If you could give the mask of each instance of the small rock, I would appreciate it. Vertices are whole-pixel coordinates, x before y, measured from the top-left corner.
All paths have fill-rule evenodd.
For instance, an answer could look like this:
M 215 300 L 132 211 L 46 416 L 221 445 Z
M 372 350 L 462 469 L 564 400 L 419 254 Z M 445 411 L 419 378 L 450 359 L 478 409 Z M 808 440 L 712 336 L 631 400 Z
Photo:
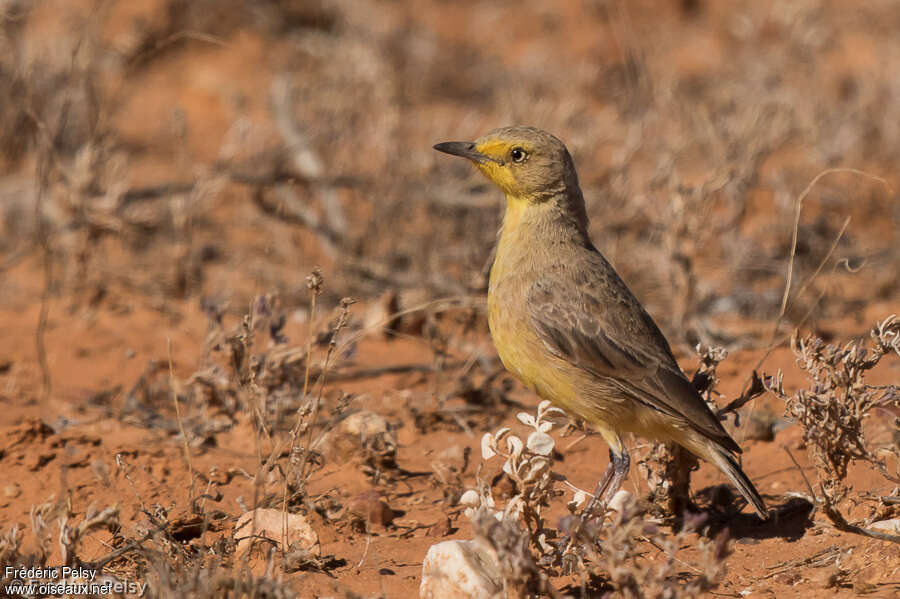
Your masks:
M 746 440 L 756 440 L 766 442 L 770 442 L 774 441 L 776 427 L 778 423 L 777 415 L 767 410 L 762 412 L 753 412 L 746 421 L 744 436 Z
M 372 524 L 382 526 L 386 526 L 390 525 L 398 514 L 387 503 L 383 501 L 377 491 L 368 491 L 357 496 L 350 505 L 350 513 Z
M 264 541 L 260 542 L 262 537 L 272 540 L 280 547 L 282 542 L 284 520 L 281 510 L 268 508 L 260 508 L 244 513 L 238 520 L 234 528 L 234 536 L 237 541 L 236 553 L 240 555 L 250 550 L 258 544 L 267 551 L 272 544 Z M 321 548 L 318 536 L 303 514 L 287 513 L 287 536 L 289 545 L 298 545 L 317 557 L 321 555 Z
M 500 599 L 504 597 L 502 576 L 495 555 L 473 540 L 450 540 L 430 546 L 423 563 L 423 572 L 419 592 L 420 599 Z
M 324 455 L 326 459 L 336 462 L 345 462 L 354 457 L 361 457 L 372 465 L 380 467 L 392 467 L 395 463 L 397 444 L 396 435 L 393 428 L 383 416 L 369 411 L 359 411 L 348 416 L 333 430 L 324 435 L 314 447 Z
M 340 423 L 339 428 L 343 433 L 362 438 L 369 438 L 379 435 L 384 435 L 391 432 L 391 427 L 383 416 L 369 411 L 360 411 L 350 415 Z
M 451 445 L 437 454 L 436 459 L 445 462 L 452 464 L 459 469 L 468 461 L 469 448 L 458 445 Z
M 430 465 L 436 479 L 443 485 L 449 488 L 444 490 L 446 494 L 452 489 L 457 489 L 462 486 L 461 476 L 467 468 L 471 451 L 470 447 L 463 447 L 459 445 L 453 445 L 438 453 Z
M 415 335 L 421 335 L 426 321 L 426 314 L 425 310 L 421 309 L 431 298 L 428 291 L 423 288 L 418 288 L 401 291 L 397 299 L 397 311 L 406 313 L 396 321 L 396 329 L 400 332 Z
M 396 323 L 392 318 L 398 311 L 398 302 L 396 293 L 389 290 L 376 300 L 367 310 L 364 316 L 363 325 L 366 334 L 371 335 L 381 335 L 386 338 L 391 337 L 393 331 L 396 327 Z
M 873 583 L 870 581 L 855 581 L 852 587 L 854 592 L 860 595 L 869 594 L 873 593 L 878 589 L 878 585 Z
M 18 484 L 15 483 L 4 486 L 3 492 L 5 496 L 9 498 L 15 498 L 21 495 L 21 490 Z
M 789 572 L 784 572 L 775 576 L 774 578 L 776 582 L 784 585 L 793 586 L 797 584 L 803 580 L 801 574 L 795 571 Z
M 432 462 L 433 469 L 451 472 L 460 473 L 464 472 L 467 468 L 471 451 L 470 447 L 464 447 L 460 445 L 453 445 L 441 451 L 437 454 Z
M 434 524 L 427 530 L 426 536 L 433 537 L 444 537 L 450 535 L 454 529 L 451 521 L 449 517 L 445 517 Z
M 811 582 L 823 588 L 833 588 L 839 585 L 843 574 L 840 568 L 836 564 L 832 564 L 821 569 L 812 576 Z
M 610 500 L 607 508 L 620 513 L 625 506 L 632 502 L 633 498 L 632 493 L 624 489 L 620 489 Z
M 871 529 L 884 531 L 890 533 L 896 534 L 900 533 L 900 519 L 895 518 L 895 519 L 884 520 L 875 522 L 870 525 Z

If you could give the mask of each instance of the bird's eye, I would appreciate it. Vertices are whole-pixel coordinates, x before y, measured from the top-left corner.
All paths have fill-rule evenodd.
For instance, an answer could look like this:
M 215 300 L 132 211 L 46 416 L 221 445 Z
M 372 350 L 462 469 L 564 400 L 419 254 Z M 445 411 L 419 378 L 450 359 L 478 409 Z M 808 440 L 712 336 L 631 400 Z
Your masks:
M 527 155 L 525 151 L 521 148 L 517 147 L 511 150 L 510 156 L 514 162 L 518 163 L 522 163 L 526 159 Z

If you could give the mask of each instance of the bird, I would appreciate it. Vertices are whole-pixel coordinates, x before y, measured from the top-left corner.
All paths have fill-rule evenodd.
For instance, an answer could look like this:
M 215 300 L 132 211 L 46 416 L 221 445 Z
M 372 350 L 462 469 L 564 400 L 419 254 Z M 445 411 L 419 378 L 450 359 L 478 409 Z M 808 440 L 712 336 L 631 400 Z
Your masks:
M 572 157 L 563 142 L 546 131 L 524 125 L 497 128 L 471 142 L 442 142 L 433 146 L 438 151 L 467 159 L 505 194 L 506 205 L 488 285 L 488 322 L 491 336 L 504 367 L 534 393 L 593 426 L 609 446 L 610 463 L 597 484 L 592 504 L 606 506 L 628 474 L 631 460 L 621 434 L 630 433 L 663 442 L 673 442 L 720 468 L 761 518 L 767 519 L 767 505 L 736 459 L 741 450 L 679 366 L 663 333 L 610 263 L 593 244 L 588 231 L 588 214 Z

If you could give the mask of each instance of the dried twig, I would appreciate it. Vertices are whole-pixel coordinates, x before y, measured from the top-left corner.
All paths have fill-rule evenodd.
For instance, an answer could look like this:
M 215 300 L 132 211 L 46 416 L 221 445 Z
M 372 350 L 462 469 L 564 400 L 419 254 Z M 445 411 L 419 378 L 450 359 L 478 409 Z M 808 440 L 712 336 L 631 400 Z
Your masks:
M 175 409 L 179 429 L 182 437 L 185 461 L 189 472 L 191 482 L 189 488 L 189 504 L 193 504 L 195 476 L 194 470 L 192 464 L 187 434 L 184 425 L 180 409 L 180 404 L 176 390 L 172 357 L 171 338 L 167 338 L 167 348 L 169 379 L 170 390 Z

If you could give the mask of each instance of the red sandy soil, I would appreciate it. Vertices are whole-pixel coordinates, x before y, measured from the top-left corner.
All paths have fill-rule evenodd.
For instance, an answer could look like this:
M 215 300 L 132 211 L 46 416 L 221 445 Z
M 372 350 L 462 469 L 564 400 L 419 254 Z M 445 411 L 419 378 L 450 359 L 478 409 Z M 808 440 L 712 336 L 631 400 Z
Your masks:
M 37 502 L 66 500 L 76 520 L 90 506 L 120 505 L 123 526 L 130 529 L 144 520 L 142 509 L 160 504 L 172 519 L 187 513 L 190 479 L 179 439 L 116 417 L 124 391 L 134 384 L 149 360 L 165 361 L 170 341 L 176 377 L 189 376 L 202 350 L 204 319 L 194 302 L 177 303 L 177 320 L 138 305 L 126 314 L 99 309 L 90 318 L 67 314 L 62 302 L 52 302 L 45 340 L 54 383 L 50 397 L 39 401 L 40 377 L 33 343 L 37 309 L 3 310 L 0 343 L 10 364 L 3 378 L 3 468 L 5 484 L 0 503 L 3 522 L 28 527 L 30 510 Z M 310 493 L 327 493 L 346 504 L 373 490 L 394 510 L 403 512 L 388 526 L 372 524 L 367 534 L 348 525 L 328 526 L 314 517 L 324 553 L 347 561 L 327 575 L 301 572 L 283 575 L 304 596 L 326 596 L 350 590 L 366 596 L 409 597 L 417 595 L 423 556 L 431 544 L 445 539 L 470 538 L 470 526 L 459 509 L 444 504 L 442 489 L 429 474 L 438 455 L 449 447 L 472 448 L 472 462 L 462 480 L 471 487 L 480 448 L 479 436 L 441 427 L 424 434 L 417 430 L 408 406 L 430 401 L 432 382 L 422 375 L 387 375 L 334 385 L 356 397 L 351 406 L 380 413 L 398 427 L 397 465 L 405 471 L 427 475 L 402 477 L 375 486 L 355 463 L 328 464 L 311 480 Z M 730 597 L 749 589 L 749 596 L 806 597 L 816 589 L 840 597 L 896 597 L 900 555 L 897 546 L 836 532 L 820 514 L 808 522 L 805 516 L 767 525 L 735 522 L 733 553 L 728 559 L 728 575 L 715 592 Z M 191 449 L 193 469 L 209 476 L 210 486 L 223 494 L 213 505 L 233 518 L 243 513 L 240 504 L 251 504 L 255 486 L 246 473 L 254 473 L 259 465 L 252 426 L 243 415 L 231 429 L 215 435 L 215 444 Z M 774 509 L 788 501 L 786 492 L 807 492 L 803 476 L 786 454 L 789 448 L 809 477 L 815 477 L 804 450 L 799 448 L 800 430 L 795 425 L 778 433 L 774 442 L 745 441 L 744 467 Z M 361 343 L 352 368 L 421 363 L 428 346 L 422 341 L 369 339 Z M 592 436 L 566 452 L 558 470 L 580 488 L 591 488 L 605 466 L 602 440 Z M 834 567 L 798 566 L 784 569 L 783 564 L 829 552 L 843 551 L 841 566 L 852 572 L 851 587 L 825 590 Z M 730 356 L 721 369 L 723 393 L 732 397 L 743 385 L 742 374 L 753 366 L 761 353 L 746 351 Z M 766 360 L 765 370 L 786 369 L 789 385 L 801 383 L 788 350 L 778 349 Z M 890 492 L 881 478 L 869 470 L 855 468 L 851 480 L 854 487 L 876 493 Z M 692 481 L 695 491 L 724 481 L 719 473 L 705 464 Z M 100 535 L 88 544 L 81 558 L 90 559 L 107 554 Z M 756 400 L 754 411 L 780 410 L 772 398 Z M 634 473 L 626 487 L 640 495 L 645 488 Z M 536 402 L 527 392 L 517 391 L 511 396 L 530 406 Z M 688 547 L 678 555 L 689 567 L 695 551 Z M 895 359 L 881 376 L 896 377 L 899 365 Z M 130 477 L 116 466 L 117 455 L 125 459 Z M 875 441 L 890 435 L 886 429 L 872 431 Z M 229 533 L 210 530 L 210 537 Z M 512 424 L 511 413 L 502 422 Z M 487 465 L 490 474 L 499 466 Z

